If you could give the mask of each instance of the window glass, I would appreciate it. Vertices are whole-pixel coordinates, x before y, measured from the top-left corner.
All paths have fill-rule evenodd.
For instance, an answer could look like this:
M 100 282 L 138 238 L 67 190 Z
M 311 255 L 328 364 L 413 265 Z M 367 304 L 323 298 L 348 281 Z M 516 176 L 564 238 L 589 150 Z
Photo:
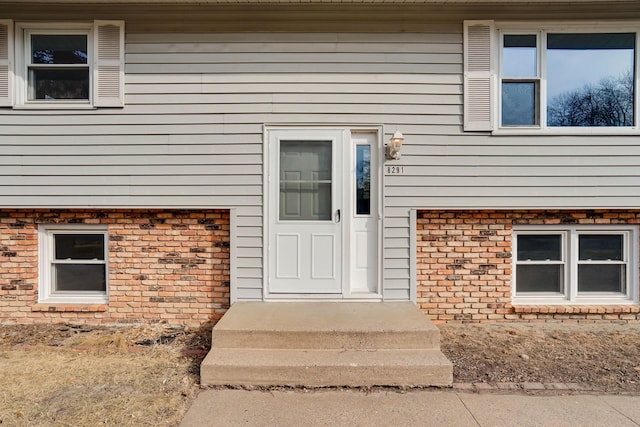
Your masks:
M 503 77 L 537 77 L 537 52 L 536 35 L 505 35 L 503 41 Z
M 280 199 L 279 216 L 281 220 L 331 220 L 332 204 L 332 141 L 280 141 Z
M 502 74 L 503 80 L 501 86 L 502 117 L 501 122 L 503 126 L 534 126 L 539 124 L 539 92 L 537 35 L 504 35 L 503 40 L 502 65 Z
M 369 215 L 371 211 L 370 184 L 371 182 L 371 149 L 370 145 L 356 145 L 356 214 Z
M 62 260 L 69 259 L 78 260 L 92 260 L 90 259 L 104 260 L 104 234 L 55 234 L 54 243 L 55 241 L 55 260 Z
M 610 260 L 623 261 L 623 235 L 583 235 L 585 234 L 579 236 L 579 260 Z
M 562 260 L 562 236 L 558 234 L 551 234 L 533 235 L 519 234 L 517 237 L 517 261 L 538 261 L 553 260 L 558 261 Z
M 502 83 L 502 126 L 533 126 L 538 124 L 538 113 L 537 102 L 539 90 L 537 82 L 514 82 L 511 81 Z
M 565 126 L 634 126 L 634 77 L 635 33 L 585 33 L 583 34 L 547 34 L 546 74 L 547 82 L 547 125 L 552 127 Z
M 32 90 L 32 100 L 76 99 L 80 100 L 89 98 L 89 69 L 73 69 L 69 70 L 51 69 L 32 69 L 30 72 L 30 79 Z
M 57 264 L 53 266 L 54 272 L 54 291 L 70 292 L 75 291 L 93 291 L 106 292 L 106 277 L 104 264 Z
M 578 292 L 606 292 L 625 293 L 626 271 L 625 265 L 617 264 L 580 264 L 578 267 Z
M 32 35 L 31 40 L 32 63 L 37 64 L 87 64 L 88 60 L 87 49 L 87 35 Z
M 560 264 L 537 264 L 533 265 L 518 265 L 516 269 L 516 292 L 544 292 L 563 293 L 563 286 L 564 266 Z

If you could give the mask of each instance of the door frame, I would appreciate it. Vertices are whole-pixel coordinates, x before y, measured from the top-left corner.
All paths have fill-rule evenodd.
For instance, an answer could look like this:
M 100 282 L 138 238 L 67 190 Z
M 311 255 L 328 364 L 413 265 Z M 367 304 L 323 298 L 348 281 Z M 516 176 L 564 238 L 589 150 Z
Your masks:
M 383 133 L 382 126 L 299 126 L 265 125 L 263 129 L 263 259 L 262 291 L 263 300 L 276 301 L 323 300 L 382 301 L 382 292 L 383 252 L 382 248 L 383 210 L 383 169 L 384 157 L 382 139 Z M 372 208 L 372 213 L 376 220 L 376 260 L 375 271 L 377 284 L 375 292 L 352 294 L 349 281 L 352 240 L 351 220 L 343 221 L 342 240 L 343 266 L 341 270 L 342 294 L 288 293 L 270 293 L 269 282 L 271 273 L 270 268 L 271 221 L 270 212 L 273 203 L 271 191 L 272 179 L 277 179 L 277 171 L 271 170 L 275 167 L 271 162 L 272 149 L 271 142 L 271 133 L 279 131 L 292 131 L 309 134 L 312 140 L 314 132 L 331 131 L 338 131 L 342 133 L 342 145 L 338 154 L 342 156 L 346 155 L 349 161 L 344 163 L 341 169 L 343 189 L 350 188 L 343 191 L 343 201 L 352 196 L 352 191 L 351 187 L 354 180 L 347 172 L 351 169 L 345 165 L 356 159 L 351 159 L 353 148 L 351 135 L 355 133 L 367 133 L 374 134 L 376 143 L 372 148 L 372 155 L 375 150 L 376 170 L 375 182 L 377 199 L 375 204 Z

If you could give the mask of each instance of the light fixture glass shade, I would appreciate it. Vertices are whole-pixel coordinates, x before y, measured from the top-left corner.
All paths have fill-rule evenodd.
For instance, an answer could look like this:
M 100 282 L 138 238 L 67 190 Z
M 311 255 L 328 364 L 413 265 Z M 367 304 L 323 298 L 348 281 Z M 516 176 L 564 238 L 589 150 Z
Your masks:
M 400 152 L 402 144 L 404 140 L 403 134 L 398 130 L 396 130 L 390 140 L 390 142 L 387 146 L 387 158 L 396 160 L 400 158 Z

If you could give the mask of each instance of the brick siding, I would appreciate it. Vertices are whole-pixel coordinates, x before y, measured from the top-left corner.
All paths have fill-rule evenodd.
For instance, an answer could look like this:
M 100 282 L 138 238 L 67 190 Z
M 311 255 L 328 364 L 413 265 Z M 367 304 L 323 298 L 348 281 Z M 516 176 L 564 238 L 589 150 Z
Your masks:
M 574 306 L 570 305 L 515 306 L 511 305 L 512 289 L 512 233 L 514 225 L 623 225 L 640 224 L 640 210 L 538 211 L 519 211 L 468 210 L 464 211 L 419 211 L 417 217 L 417 304 L 435 323 L 456 322 L 496 322 L 500 321 L 577 322 L 613 321 L 627 322 L 640 320 L 640 305 L 603 306 L 593 305 Z
M 114 324 L 121 323 L 146 323 L 165 322 L 169 324 L 196 326 L 217 321 L 229 307 L 229 210 L 32 210 L 22 209 L 16 210 L 0 209 L 0 323 L 53 323 L 76 322 Z M 99 224 L 108 226 L 109 304 L 38 304 L 39 261 L 38 256 L 38 224 Z

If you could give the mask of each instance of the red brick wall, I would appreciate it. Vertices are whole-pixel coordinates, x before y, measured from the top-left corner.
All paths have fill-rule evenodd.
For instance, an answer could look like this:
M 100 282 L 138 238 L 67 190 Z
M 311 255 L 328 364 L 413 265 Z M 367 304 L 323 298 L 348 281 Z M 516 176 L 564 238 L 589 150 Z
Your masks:
M 640 210 L 628 211 L 606 210 L 572 211 L 419 211 L 417 218 L 417 303 L 429 317 L 437 323 L 452 322 L 539 321 L 640 321 L 640 305 L 600 306 L 588 305 L 582 306 L 511 306 L 512 251 L 511 244 L 512 229 L 513 225 L 535 225 L 640 224 Z
M 229 212 L 225 210 L 18 210 L 0 209 L 0 322 L 23 323 L 75 322 L 98 323 L 141 323 L 164 322 L 171 324 L 195 326 L 219 320 L 229 306 Z M 104 305 L 52 304 L 38 304 L 38 224 L 102 224 L 108 226 L 109 240 L 109 303 Z

